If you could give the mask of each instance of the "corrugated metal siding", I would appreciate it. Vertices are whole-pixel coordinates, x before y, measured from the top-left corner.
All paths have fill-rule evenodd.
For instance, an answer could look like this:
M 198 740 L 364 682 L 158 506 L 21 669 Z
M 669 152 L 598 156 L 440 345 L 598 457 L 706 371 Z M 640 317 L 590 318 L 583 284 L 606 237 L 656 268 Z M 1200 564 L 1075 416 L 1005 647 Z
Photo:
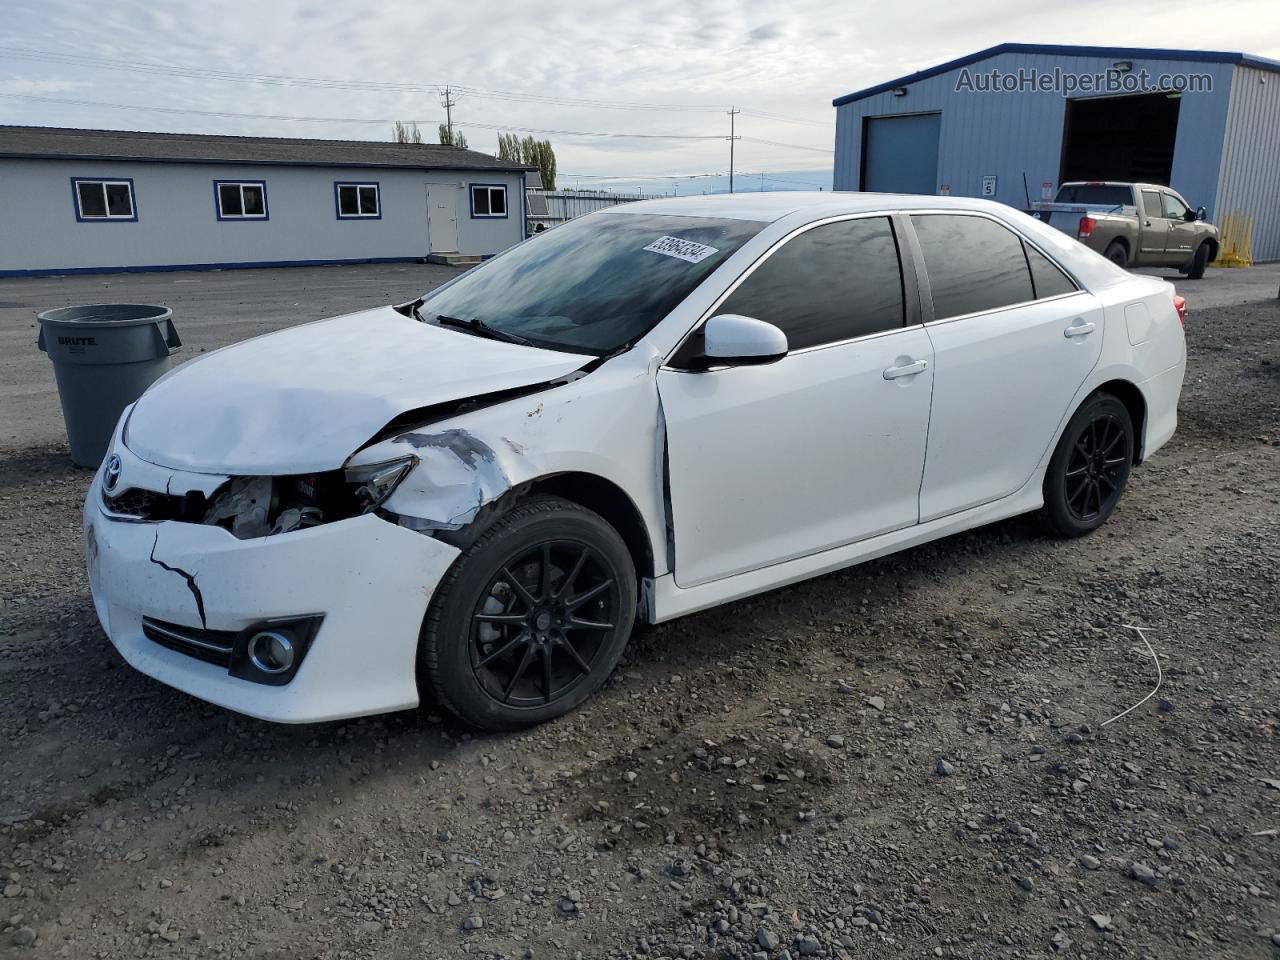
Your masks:
M 1050 181 L 1056 188 L 1060 165 L 1066 99 L 1058 92 L 985 93 L 955 90 L 959 69 L 911 84 L 905 97 L 896 97 L 887 91 L 837 108 L 835 190 L 859 190 L 863 118 L 940 110 L 943 114 L 937 186 L 949 185 L 951 195 L 980 196 L 983 176 L 997 176 L 996 199 L 1021 209 L 1026 203 L 1022 178 L 1025 172 L 1031 200 L 1039 200 L 1041 184 Z M 1217 189 L 1219 154 L 1225 127 L 1233 67 L 1229 64 L 1134 60 L 1133 71 L 1147 70 L 1153 77 L 1180 72 L 1209 74 L 1213 79 L 1213 92 L 1184 95 L 1181 105 L 1171 184 L 1194 205 L 1211 205 Z M 1006 53 L 969 66 L 971 75 L 997 68 L 1006 74 L 1024 70 L 1094 73 L 1106 70 L 1115 61 L 1105 58 L 1018 53 Z
M 1237 67 L 1232 87 L 1215 208 L 1219 218 L 1239 210 L 1252 221 L 1251 253 L 1255 261 L 1280 260 L 1280 76 L 1257 68 Z

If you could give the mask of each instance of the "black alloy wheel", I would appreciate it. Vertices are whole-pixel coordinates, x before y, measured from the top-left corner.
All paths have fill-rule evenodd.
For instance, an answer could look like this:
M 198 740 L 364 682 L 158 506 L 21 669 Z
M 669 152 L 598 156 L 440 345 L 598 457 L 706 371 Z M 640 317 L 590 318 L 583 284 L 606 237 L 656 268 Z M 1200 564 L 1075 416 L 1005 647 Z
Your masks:
M 602 649 L 607 649 L 618 627 L 620 592 L 613 570 L 584 542 L 568 540 L 550 540 L 522 550 L 502 564 L 485 589 L 473 613 L 469 648 L 472 668 L 481 687 L 499 703 L 519 707 L 548 705 L 564 696 L 584 678 L 589 676 Z
M 423 623 L 418 660 L 419 688 L 466 722 L 487 730 L 511 729 L 541 722 L 573 709 L 603 684 L 622 655 L 633 625 L 637 603 L 637 580 L 632 556 L 619 534 L 600 515 L 561 498 L 539 496 L 517 505 L 500 517 L 461 552 L 436 590 Z
M 1091 421 L 1072 446 L 1065 475 L 1067 505 L 1073 516 L 1083 523 L 1091 522 L 1115 505 L 1127 475 L 1131 455 L 1125 431 L 1114 414 L 1106 413 Z
M 1045 481 L 1045 510 L 1050 526 L 1062 536 L 1080 536 L 1097 528 L 1108 518 L 1123 494 L 1134 460 L 1134 430 L 1128 410 L 1119 399 L 1108 394 L 1096 394 L 1088 399 L 1070 420 L 1050 462 Z

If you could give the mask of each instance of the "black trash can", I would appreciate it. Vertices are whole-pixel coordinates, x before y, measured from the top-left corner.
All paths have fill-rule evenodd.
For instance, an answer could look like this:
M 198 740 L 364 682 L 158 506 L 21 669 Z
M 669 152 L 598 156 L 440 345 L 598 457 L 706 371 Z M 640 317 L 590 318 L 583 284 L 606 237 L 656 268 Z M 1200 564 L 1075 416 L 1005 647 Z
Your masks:
M 182 345 L 172 322 L 172 311 L 165 306 L 137 304 L 95 304 L 54 309 L 40 313 L 39 349 L 47 353 L 53 364 L 73 462 L 78 466 L 97 468 L 101 463 L 122 410 L 170 367 L 170 352 Z

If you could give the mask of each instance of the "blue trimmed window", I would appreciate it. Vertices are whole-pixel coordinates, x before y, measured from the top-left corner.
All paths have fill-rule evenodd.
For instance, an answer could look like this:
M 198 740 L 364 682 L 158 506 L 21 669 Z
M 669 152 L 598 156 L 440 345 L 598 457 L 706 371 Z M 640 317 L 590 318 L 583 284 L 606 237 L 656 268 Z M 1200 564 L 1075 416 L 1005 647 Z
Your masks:
M 380 193 L 379 184 L 375 182 L 335 182 L 335 200 L 338 219 L 381 219 Z
M 134 221 L 138 219 L 135 205 L 133 180 L 129 178 L 107 179 L 72 178 L 76 218 L 82 222 Z
M 214 181 L 216 211 L 217 220 L 269 220 L 266 194 L 265 181 Z
M 500 184 L 472 184 L 470 188 L 471 210 L 471 218 L 504 218 L 508 217 L 507 196 L 507 186 Z

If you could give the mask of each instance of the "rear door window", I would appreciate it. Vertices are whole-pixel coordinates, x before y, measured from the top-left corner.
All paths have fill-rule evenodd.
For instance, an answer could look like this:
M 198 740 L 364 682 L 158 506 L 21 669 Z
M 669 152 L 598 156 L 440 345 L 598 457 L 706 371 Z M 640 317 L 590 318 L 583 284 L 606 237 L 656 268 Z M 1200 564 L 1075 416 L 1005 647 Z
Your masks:
M 1021 239 L 1007 228 L 985 217 L 941 214 L 924 214 L 911 217 L 921 247 L 937 320 L 987 311 L 1036 299 L 1031 274 Z
M 1144 210 L 1147 217 L 1159 219 L 1165 216 L 1162 205 L 1159 192 L 1145 190 L 1142 191 Z
M 902 327 L 905 316 L 903 284 L 897 244 L 889 218 L 873 217 L 834 222 L 814 227 L 786 242 L 754 270 L 718 309 L 716 313 L 745 315 L 774 324 L 785 332 L 792 351 Z

